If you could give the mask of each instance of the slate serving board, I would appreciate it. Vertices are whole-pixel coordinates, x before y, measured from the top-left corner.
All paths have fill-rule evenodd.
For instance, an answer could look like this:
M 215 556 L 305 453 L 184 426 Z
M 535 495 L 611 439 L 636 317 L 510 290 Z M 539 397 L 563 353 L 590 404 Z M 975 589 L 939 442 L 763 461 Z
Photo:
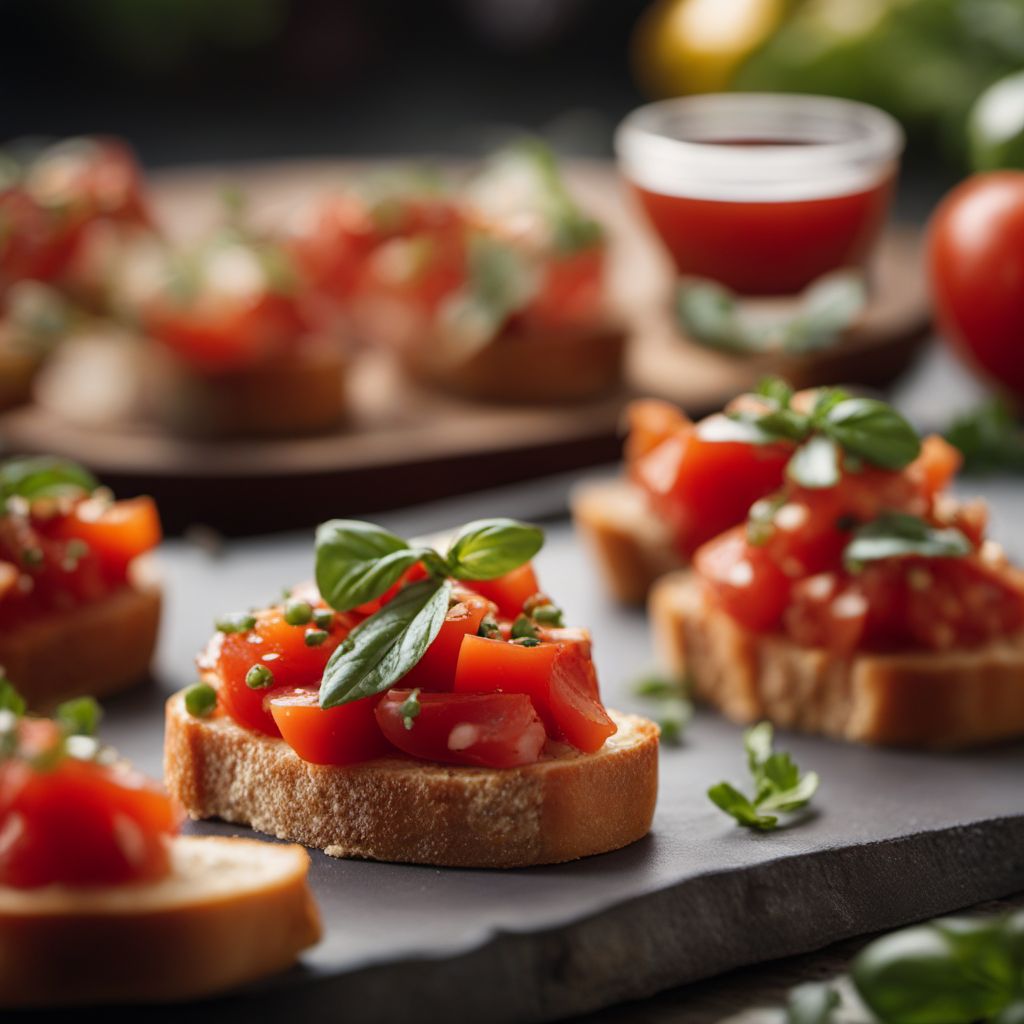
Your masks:
M 291 1020 L 496 1022 L 550 1021 L 750 963 L 818 948 L 838 939 L 953 910 L 1024 888 L 1024 744 L 955 756 L 872 750 L 787 734 L 780 739 L 803 767 L 817 768 L 823 779 L 815 811 L 796 827 L 762 836 L 739 829 L 710 805 L 703 793 L 722 777 L 742 782 L 741 730 L 708 713 L 700 713 L 681 747 L 664 749 L 659 803 L 652 835 L 629 849 L 573 864 L 510 872 L 453 870 L 336 860 L 314 853 L 312 879 L 325 924 L 325 940 L 304 958 L 303 966 L 252 991 L 187 1008 L 188 1019 L 247 1020 L 286 1016 Z M 180 541 L 166 546 L 167 612 L 155 683 L 110 703 L 104 735 L 144 769 L 159 773 L 163 697 L 192 679 L 192 655 L 207 639 L 214 614 L 268 597 L 311 572 L 311 536 L 233 543 L 214 555 Z M 574 622 L 591 624 L 606 700 L 619 708 L 642 710 L 629 685 L 652 661 L 644 617 L 611 606 L 566 523 L 551 524 L 539 570 Z M 483 514 L 530 514 L 502 498 L 436 506 L 384 521 L 405 534 L 430 531 Z M 996 491 L 997 524 L 1014 521 L 1022 494 L 1010 485 Z M 180 1019 L 181 1009 L 146 1012 L 147 1019 Z M 196 828 L 232 835 L 238 828 L 214 823 Z

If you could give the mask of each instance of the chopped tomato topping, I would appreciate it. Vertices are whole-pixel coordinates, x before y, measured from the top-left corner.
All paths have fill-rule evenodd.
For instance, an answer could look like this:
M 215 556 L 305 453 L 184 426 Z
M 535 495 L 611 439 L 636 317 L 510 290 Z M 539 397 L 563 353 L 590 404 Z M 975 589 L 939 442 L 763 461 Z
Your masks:
M 600 244 L 563 256 L 554 256 L 544 262 L 540 286 L 537 293 L 515 318 L 529 330 L 557 330 L 594 322 L 601 314 L 604 304 L 604 276 L 605 248 Z
M 215 637 L 212 652 L 216 673 L 220 680 L 219 693 L 220 702 L 233 720 L 246 727 L 273 736 L 281 735 L 279 726 L 267 704 L 268 698 L 297 687 L 318 688 L 328 660 L 354 624 L 354 617 L 335 612 L 326 640 L 309 647 L 306 636 L 317 629 L 312 624 L 292 625 L 285 621 L 283 608 L 275 607 L 255 613 L 257 622 L 252 630 Z M 253 687 L 246 680 L 254 666 L 261 666 L 271 672 L 264 685 Z
M 528 563 L 496 579 L 483 581 L 473 581 L 465 585 L 495 603 L 501 616 L 508 619 L 513 619 L 521 613 L 525 602 L 539 592 L 539 586 L 531 564 Z
M 693 426 L 685 420 L 663 440 L 650 447 L 667 418 L 659 409 L 657 426 L 653 412 L 639 414 L 645 426 L 632 450 L 639 452 L 629 466 L 631 477 L 646 491 L 653 509 L 672 531 L 677 547 L 687 557 L 701 544 L 745 519 L 752 503 L 782 486 L 784 468 L 793 450 L 788 444 L 758 445 L 727 439 L 729 421 L 723 416 L 713 416 Z
M 314 764 L 341 765 L 356 763 L 387 755 L 394 752 L 377 726 L 375 711 L 379 697 L 365 698 L 327 709 L 320 708 L 317 690 L 299 688 L 291 690 L 274 691 L 268 699 L 269 709 L 282 737 L 301 759 Z
M 24 888 L 58 884 L 75 886 L 108 885 L 159 879 L 169 871 L 168 840 L 179 830 L 180 812 L 156 784 L 124 765 L 110 767 L 64 755 L 55 765 L 39 770 L 27 760 L 16 756 L 0 761 L 0 884 Z M 43 750 L 57 741 L 53 723 L 24 720 L 18 729 L 37 734 L 25 744 Z
M 413 691 L 391 690 L 377 706 L 376 717 L 381 730 L 391 743 L 412 756 L 426 760 L 494 768 L 511 768 L 534 763 L 539 759 L 546 739 L 545 729 L 527 695 L 512 693 L 421 693 L 418 698 L 420 709 L 408 728 L 403 707 Z
M 404 689 L 421 688 L 434 691 L 452 690 L 461 648 L 465 638 L 475 636 L 485 615 L 490 607 L 490 601 L 479 595 L 470 595 L 463 601 L 453 606 L 449 611 L 438 635 L 429 646 L 420 661 L 404 676 L 399 685 Z
M 0 564 L 9 567 L 0 574 L 0 625 L 12 625 L 102 599 L 127 584 L 130 563 L 159 542 L 161 534 L 158 515 L 151 498 L 137 498 L 114 503 L 84 496 L 80 498 L 36 499 L 25 510 L 9 508 L 0 518 Z
M 561 643 L 540 643 L 534 646 L 525 646 L 508 641 L 468 635 L 463 641 L 455 679 L 455 692 L 488 692 L 519 693 L 528 695 L 551 736 L 563 740 L 584 751 L 597 750 L 616 729 L 600 701 L 595 670 L 584 643 L 578 640 Z

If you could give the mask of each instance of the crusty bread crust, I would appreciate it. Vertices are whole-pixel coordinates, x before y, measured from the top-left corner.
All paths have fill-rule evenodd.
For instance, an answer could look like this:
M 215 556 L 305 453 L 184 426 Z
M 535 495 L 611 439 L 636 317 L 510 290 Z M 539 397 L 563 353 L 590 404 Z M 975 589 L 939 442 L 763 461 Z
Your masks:
M 782 727 L 872 744 L 951 749 L 976 746 L 1024 735 L 1024 634 L 979 649 L 858 655 L 840 660 L 825 650 L 803 648 L 783 636 L 750 634 L 724 612 L 709 605 L 694 574 L 682 571 L 665 577 L 653 587 L 649 604 L 656 646 L 665 665 L 681 679 L 687 679 L 695 696 L 714 705 L 735 721 L 745 723 L 766 718 Z
M 193 370 L 155 344 L 150 355 L 147 384 L 151 407 L 167 429 L 187 436 L 215 438 L 297 436 L 321 433 L 336 428 L 346 413 L 345 373 L 348 358 L 334 341 L 305 339 L 286 354 L 249 369 L 209 375 Z
M 173 842 L 171 876 L 156 883 L 75 889 L 58 886 L 27 890 L 0 887 L 0 1008 L 190 1000 L 219 992 L 288 968 L 299 953 L 321 937 L 318 915 L 307 886 L 308 854 L 299 847 L 216 837 L 180 837 Z
M 644 493 L 626 478 L 586 483 L 574 492 L 571 503 L 575 527 L 590 548 L 604 579 L 615 598 L 625 604 L 638 605 L 644 602 L 653 583 L 664 574 L 682 567 L 683 560 L 673 547 L 668 529 L 649 509 Z
M 223 713 L 203 720 L 189 715 L 179 693 L 167 701 L 164 775 L 169 790 L 194 818 L 219 818 L 326 851 L 329 855 L 441 866 L 507 868 L 562 862 L 617 849 L 640 839 L 649 831 L 656 797 L 658 729 L 644 718 L 612 713 L 620 730 L 595 754 L 565 753 L 523 768 L 498 770 L 430 764 L 396 756 L 342 768 L 305 763 L 282 741 L 242 729 Z
M 155 582 L 139 578 L 104 599 L 7 630 L 0 631 L 0 665 L 33 711 L 47 712 L 62 700 L 76 696 L 89 695 L 102 698 L 122 691 L 146 678 L 157 639 L 161 606 L 161 592 Z
M 18 350 L 4 343 L 4 338 L 0 333 L 0 413 L 28 401 L 31 397 L 33 382 L 43 361 L 41 355 Z
M 626 334 L 622 326 L 609 320 L 597 324 L 554 331 L 543 331 L 508 328 L 466 359 L 445 360 L 443 342 L 417 337 L 414 343 L 404 347 L 403 361 L 414 378 L 448 393 L 478 401 L 536 404 L 584 401 L 610 394 L 621 385 Z

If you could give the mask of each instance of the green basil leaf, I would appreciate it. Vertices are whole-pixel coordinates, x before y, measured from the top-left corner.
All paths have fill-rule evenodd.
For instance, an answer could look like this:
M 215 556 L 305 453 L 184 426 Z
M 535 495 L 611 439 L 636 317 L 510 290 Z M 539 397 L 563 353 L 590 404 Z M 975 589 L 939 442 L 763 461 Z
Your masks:
M 677 288 L 675 307 L 677 319 L 684 333 L 695 342 L 709 348 L 735 354 L 748 354 L 761 352 L 765 346 L 762 333 L 748 327 L 740 316 L 737 298 L 730 290 L 714 282 L 703 279 L 682 279 Z
M 744 749 L 747 755 L 749 771 L 756 778 L 760 772 L 763 765 L 772 754 L 774 729 L 772 724 L 766 720 L 747 729 L 744 734 Z
M 56 707 L 55 718 L 68 735 L 89 736 L 95 735 L 102 716 L 102 709 L 95 699 L 90 697 L 81 697 L 64 702 Z
M 818 774 L 813 771 L 809 771 L 802 775 L 791 787 L 784 789 L 773 789 L 755 803 L 758 811 L 781 812 L 790 812 L 798 810 L 807 805 L 813 797 L 818 788 L 820 780 Z
M 756 422 L 759 427 L 766 432 L 778 438 L 800 441 L 807 437 L 811 429 L 811 424 L 809 418 L 789 409 L 779 409 L 757 417 Z
M 839 450 L 834 440 L 827 436 L 815 435 L 798 448 L 787 464 L 786 475 L 793 482 L 804 488 L 813 489 L 824 489 L 836 486 L 840 479 Z
M 531 560 L 542 547 L 544 540 L 543 531 L 537 527 L 507 518 L 477 520 L 468 524 L 459 531 L 446 555 L 450 574 L 457 579 L 470 581 L 496 579 Z
M 27 705 L 25 700 L 14 686 L 0 670 L 0 711 L 10 711 L 19 717 L 24 715 L 27 709 Z
M 752 417 L 744 413 L 734 413 L 730 414 L 715 414 L 700 422 L 699 435 L 702 441 L 722 443 L 736 442 L 757 445 L 765 445 L 777 443 L 779 439 L 762 428 L 758 417 Z
M 320 690 L 320 707 L 328 708 L 380 693 L 391 687 L 416 665 L 439 632 L 448 612 L 451 583 L 446 580 L 431 578 L 406 586 L 385 606 L 355 627 L 346 639 L 333 653 L 326 666 Z
M 837 388 L 820 388 L 816 397 L 811 413 L 812 420 L 817 427 L 828 412 L 841 402 L 848 400 L 852 397 L 845 389 Z
M 778 408 L 788 408 L 793 396 L 793 388 L 783 379 L 776 376 L 768 376 L 760 380 L 755 389 L 754 394 L 774 402 Z
M 833 1024 L 835 1019 L 833 1011 L 840 1007 L 840 996 L 836 990 L 826 983 L 810 982 L 798 986 L 789 992 L 786 1014 L 786 1024 Z
M 339 611 L 346 611 L 381 596 L 396 582 L 407 569 L 424 556 L 422 548 L 411 549 L 404 540 L 373 524 L 350 520 L 333 520 L 321 524 L 316 533 L 316 581 L 321 595 L 329 605 Z
M 953 527 L 936 527 L 915 516 L 890 512 L 858 527 L 843 552 L 844 565 L 854 572 L 866 562 L 910 556 L 930 558 L 944 558 L 965 557 L 973 551 L 972 543 L 961 531 Z
M 1024 470 L 1024 436 L 1008 404 L 997 398 L 984 403 L 975 409 L 956 418 L 946 433 L 946 439 L 964 454 L 964 471 L 978 473 Z
M 709 788 L 707 795 L 721 810 L 735 818 L 740 825 L 764 831 L 773 830 L 777 824 L 777 817 L 759 814 L 750 800 L 727 782 L 721 782 Z
M 836 344 L 861 313 L 866 305 L 867 292 L 862 275 L 857 272 L 841 272 L 822 279 L 811 286 L 804 292 L 799 311 L 781 330 L 781 348 L 790 353 L 805 353 L 820 350 Z
M 1006 936 L 988 920 L 949 919 L 892 933 L 868 945 L 854 961 L 851 974 L 861 999 L 882 1021 L 906 1024 L 967 1024 L 991 1018 L 1008 1004 L 1014 996 L 1019 973 L 1012 960 Z
M 694 710 L 692 703 L 686 698 L 678 695 L 673 697 L 666 697 L 660 703 L 655 717 L 661 731 L 661 742 L 670 745 L 678 745 L 682 743 L 684 734 L 692 719 Z
M 72 462 L 49 456 L 11 458 L 0 464 L 0 503 L 14 496 L 30 499 L 92 493 L 98 486 L 98 482 L 86 469 Z
M 861 457 L 871 464 L 894 470 L 904 467 L 918 456 L 921 446 L 916 430 L 895 410 L 881 401 L 867 398 L 849 398 L 831 407 L 821 420 L 821 428 L 841 446 L 845 452 Z
M 996 1016 L 992 1018 L 991 1024 L 1024 1024 L 1024 995 L 1021 995 L 1003 1008 Z

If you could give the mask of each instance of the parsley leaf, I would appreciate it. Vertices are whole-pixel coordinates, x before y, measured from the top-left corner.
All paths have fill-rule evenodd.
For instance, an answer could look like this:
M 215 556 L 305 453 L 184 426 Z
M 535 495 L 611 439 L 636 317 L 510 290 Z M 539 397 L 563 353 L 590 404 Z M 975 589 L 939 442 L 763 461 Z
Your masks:
M 744 743 L 749 770 L 753 781 L 755 796 L 750 798 L 727 782 L 718 783 L 708 789 L 708 796 L 715 805 L 734 818 L 741 826 L 769 832 L 778 826 L 778 814 L 800 810 L 811 800 L 819 785 L 818 775 L 813 771 L 802 774 L 788 753 L 773 751 L 773 728 L 770 722 L 762 722 L 745 732 Z

